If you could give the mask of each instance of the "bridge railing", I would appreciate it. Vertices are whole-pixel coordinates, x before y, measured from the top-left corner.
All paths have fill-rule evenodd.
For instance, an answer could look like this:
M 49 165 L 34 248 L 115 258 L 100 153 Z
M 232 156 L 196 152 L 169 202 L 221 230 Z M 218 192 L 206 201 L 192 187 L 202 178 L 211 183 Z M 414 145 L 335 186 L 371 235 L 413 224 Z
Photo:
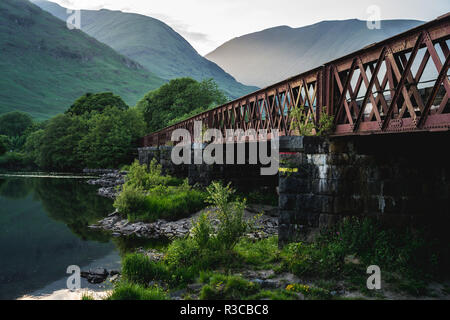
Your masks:
M 333 116 L 335 127 L 333 136 L 400 132 L 446 130 L 450 129 L 450 84 L 448 72 L 450 61 L 449 43 L 450 35 L 450 13 L 430 22 L 383 41 L 376 43 L 316 68 L 257 91 L 168 127 L 144 137 L 143 146 L 162 145 L 170 141 L 172 132 L 179 128 L 187 129 L 193 138 L 194 121 L 202 121 L 206 127 L 220 129 L 224 135 L 227 129 L 266 129 L 269 134 L 272 130 L 277 129 L 280 135 L 296 135 L 289 112 L 296 107 L 303 106 L 305 111 L 305 123 L 312 122 L 317 127 L 322 111 Z

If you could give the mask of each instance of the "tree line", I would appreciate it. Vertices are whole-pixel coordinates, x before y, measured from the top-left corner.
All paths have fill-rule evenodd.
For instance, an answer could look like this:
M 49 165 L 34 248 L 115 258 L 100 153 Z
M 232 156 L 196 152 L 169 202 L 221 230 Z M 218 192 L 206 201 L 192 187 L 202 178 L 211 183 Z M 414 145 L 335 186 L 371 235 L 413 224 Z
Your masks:
M 28 114 L 20 112 L 10 112 L 0 116 L 0 167 L 4 170 L 26 170 L 35 169 L 65 172 L 79 171 L 85 168 L 118 168 L 123 165 L 130 164 L 136 156 L 140 140 L 145 134 L 159 130 L 167 126 L 226 102 L 227 98 L 212 79 L 199 82 L 190 78 L 173 79 L 161 87 L 148 93 L 133 107 L 128 106 L 121 97 L 110 92 L 96 93 L 86 93 L 75 101 L 64 113 L 42 122 L 35 122 Z

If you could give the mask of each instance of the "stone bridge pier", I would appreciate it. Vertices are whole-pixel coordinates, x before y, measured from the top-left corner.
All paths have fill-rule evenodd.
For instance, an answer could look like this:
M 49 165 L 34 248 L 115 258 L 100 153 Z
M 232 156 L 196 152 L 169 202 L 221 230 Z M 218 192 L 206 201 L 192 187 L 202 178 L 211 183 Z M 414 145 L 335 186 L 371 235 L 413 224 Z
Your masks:
M 450 135 L 446 133 L 410 133 L 406 134 L 343 137 L 327 140 L 315 137 L 284 137 L 280 142 L 280 160 L 282 169 L 279 175 L 279 240 L 281 245 L 293 241 L 304 241 L 322 228 L 332 225 L 347 216 L 376 216 L 389 225 L 431 227 L 437 232 L 446 233 L 449 226 L 450 208 Z

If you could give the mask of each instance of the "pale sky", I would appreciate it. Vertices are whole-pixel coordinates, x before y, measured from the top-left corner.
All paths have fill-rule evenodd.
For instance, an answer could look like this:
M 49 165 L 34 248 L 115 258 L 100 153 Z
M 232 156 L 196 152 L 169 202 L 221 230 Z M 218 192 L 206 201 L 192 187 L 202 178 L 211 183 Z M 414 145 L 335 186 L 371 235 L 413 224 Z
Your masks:
M 291 27 L 299 27 L 312 24 L 324 20 L 339 20 L 356 18 L 362 20 L 370 20 L 371 13 L 366 12 L 369 7 L 375 5 L 379 7 L 381 19 L 414 19 L 428 21 L 450 11 L 450 0 L 444 0 L 310 0 L 306 1 L 302 0 L 50 0 L 63 6 L 75 9 L 98 9 L 102 8 L 137 13 L 153 17 L 163 21 L 187 39 L 200 54 L 205 55 L 230 39 L 249 33 L 280 25 L 287 25 Z

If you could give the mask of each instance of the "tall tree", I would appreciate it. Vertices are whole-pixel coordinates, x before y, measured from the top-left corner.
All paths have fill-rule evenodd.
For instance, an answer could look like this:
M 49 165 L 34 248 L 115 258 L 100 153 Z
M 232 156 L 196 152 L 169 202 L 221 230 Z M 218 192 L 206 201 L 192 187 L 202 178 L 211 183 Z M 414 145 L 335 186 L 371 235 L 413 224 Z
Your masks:
M 67 114 L 72 115 L 82 115 L 94 111 L 103 112 L 104 109 L 108 107 L 116 107 L 117 109 L 124 110 L 128 109 L 128 105 L 123 101 L 121 97 L 114 94 L 110 92 L 106 92 L 102 93 L 98 93 L 94 94 L 90 93 L 87 93 L 76 100 L 72 106 L 66 111 Z
M 207 110 L 217 105 L 227 102 L 226 96 L 218 87 L 213 79 L 206 80 L 199 82 L 190 78 L 175 79 L 155 90 L 149 92 L 137 105 L 138 109 L 142 111 L 147 125 L 147 129 L 151 132 L 159 130 L 170 124 L 173 119 L 182 119 L 191 115 L 194 111 L 197 113 Z
M 8 150 L 9 149 L 8 145 L 9 145 L 8 137 L 4 135 L 0 135 L 0 156 L 4 155 Z
M 137 143 L 139 138 L 145 134 L 145 123 L 141 115 L 136 109 L 122 110 L 115 108 L 106 108 L 103 113 L 96 113 L 87 121 L 88 133 L 82 137 L 77 148 L 77 152 L 82 155 L 86 167 L 97 168 L 117 167 L 126 163 L 130 163 L 133 159 L 138 146 Z
M 9 137 L 15 137 L 20 136 L 24 133 L 26 129 L 33 125 L 33 121 L 31 117 L 27 114 L 22 112 L 15 111 L 4 114 L 0 116 L 0 135 L 5 135 Z

